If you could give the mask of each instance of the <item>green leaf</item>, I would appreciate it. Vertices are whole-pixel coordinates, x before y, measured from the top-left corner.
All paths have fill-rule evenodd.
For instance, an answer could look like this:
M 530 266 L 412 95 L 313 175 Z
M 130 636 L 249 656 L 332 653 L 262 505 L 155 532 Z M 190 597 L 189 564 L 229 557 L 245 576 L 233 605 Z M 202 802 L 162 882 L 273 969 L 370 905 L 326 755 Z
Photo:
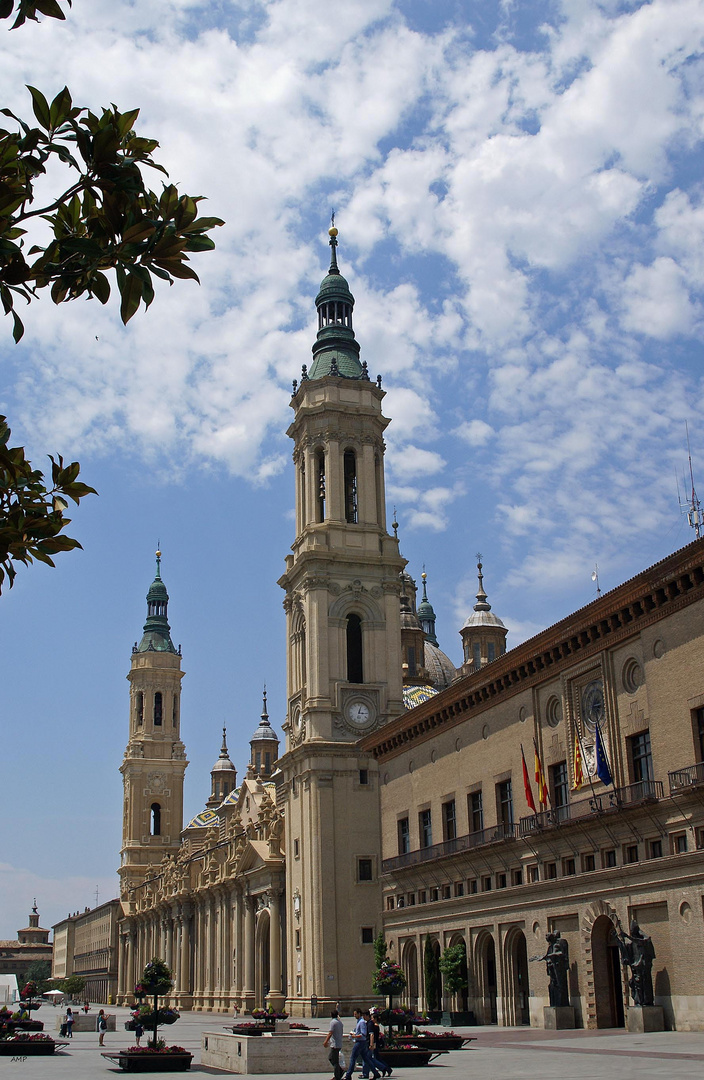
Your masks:
M 66 118 L 70 113 L 72 105 L 72 101 L 70 93 L 66 85 L 56 96 L 52 102 L 50 108 L 50 119 L 52 128 L 58 127 Z
M 33 100 L 33 110 L 36 118 L 42 127 L 49 130 L 51 126 L 50 111 L 48 103 L 43 94 L 37 88 L 27 85 Z
M 35 4 L 36 10 L 48 17 L 65 20 L 65 15 L 56 0 L 35 0 Z
M 107 303 L 110 295 L 111 288 L 108 278 L 100 272 L 96 272 L 91 279 L 91 288 L 92 294 L 96 296 L 99 301 L 103 304 Z
M 120 287 L 122 299 L 120 312 L 123 323 L 126 324 L 130 320 L 137 310 L 141 301 L 143 285 L 138 276 L 133 273 L 128 273 L 124 282 Z
M 123 234 L 123 242 L 128 243 L 136 243 L 154 234 L 156 230 L 153 224 L 146 220 L 137 223 L 129 227 Z
M 16 312 L 12 311 L 14 325 L 13 330 L 13 336 L 15 343 L 18 343 L 21 339 L 24 333 L 24 327 L 22 322 Z

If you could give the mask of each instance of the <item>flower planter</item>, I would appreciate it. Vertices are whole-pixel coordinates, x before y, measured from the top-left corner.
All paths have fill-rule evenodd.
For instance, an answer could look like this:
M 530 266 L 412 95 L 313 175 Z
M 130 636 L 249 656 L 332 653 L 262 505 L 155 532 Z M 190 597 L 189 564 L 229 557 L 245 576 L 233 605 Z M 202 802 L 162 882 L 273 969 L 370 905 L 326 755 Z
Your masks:
M 102 1057 L 110 1059 L 125 1071 L 140 1072 L 161 1072 L 184 1071 L 190 1069 L 193 1056 L 190 1052 L 182 1053 L 157 1052 L 149 1053 L 132 1053 L 127 1050 L 113 1053 L 101 1053 Z
M 456 1035 L 438 1035 L 419 1033 L 413 1037 L 413 1042 L 418 1044 L 424 1048 L 438 1050 L 443 1050 L 448 1051 L 460 1049 L 465 1041 L 464 1037 Z
M 68 1044 L 59 1042 L 52 1040 L 39 1040 L 35 1041 L 14 1039 L 12 1040 L 0 1040 L 0 1056 L 44 1056 L 53 1054 L 57 1046 L 63 1046 Z
M 266 1031 L 273 1031 L 273 1026 L 255 1025 L 243 1025 L 239 1026 L 235 1025 L 230 1029 L 235 1035 L 242 1036 L 261 1036 Z
M 379 1052 L 380 1060 L 392 1068 L 415 1067 L 427 1066 L 431 1059 L 448 1051 L 416 1047 L 391 1049 L 381 1048 Z

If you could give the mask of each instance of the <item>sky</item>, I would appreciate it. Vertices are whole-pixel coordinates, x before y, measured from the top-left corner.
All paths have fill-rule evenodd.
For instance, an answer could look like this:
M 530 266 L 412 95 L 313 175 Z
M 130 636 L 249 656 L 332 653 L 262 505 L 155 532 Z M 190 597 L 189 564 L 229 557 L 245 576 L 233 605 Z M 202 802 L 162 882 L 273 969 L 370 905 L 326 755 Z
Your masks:
M 49 567 L 20 568 L 14 588 L 0 597 L 3 733 L 0 781 L 0 938 L 14 938 L 36 896 L 43 926 L 117 895 L 122 789 L 118 770 L 127 739 L 129 650 L 141 634 L 158 541 L 174 642 L 183 648 L 182 735 L 188 749 L 185 820 L 203 808 L 224 723 L 233 760 L 242 776 L 267 683 L 271 719 L 278 731 L 286 712 L 283 595 L 276 583 L 294 535 L 289 393 L 316 335 L 314 296 L 328 266 L 327 230 L 333 206 L 339 231 L 339 262 L 356 298 L 355 329 L 372 376 L 384 376 L 388 510 L 397 509 L 401 547 L 417 580 L 425 563 L 441 647 L 459 664 L 459 630 L 474 603 L 477 551 L 482 553 L 488 599 L 509 628 L 509 648 L 595 598 L 594 565 L 604 592 L 693 539 L 678 505 L 689 429 L 695 473 L 704 492 L 701 341 L 704 268 L 702 0 L 502 0 L 355 0 L 323 6 L 310 0 L 93 0 L 74 4 L 66 20 L 1 30 L 0 103 L 30 118 L 29 83 L 52 97 L 68 82 L 75 104 L 141 109 L 136 130 L 161 142 L 155 155 L 183 191 L 207 197 L 205 212 L 225 219 L 214 252 L 193 257 L 202 282 L 159 286 L 153 307 L 122 327 L 115 303 L 34 301 L 23 313 L 26 337 L 15 347 L 9 319 L 0 320 L 0 409 L 38 467 L 50 452 L 81 461 L 83 479 L 100 491 L 76 509 L 68 531 L 84 545 Z

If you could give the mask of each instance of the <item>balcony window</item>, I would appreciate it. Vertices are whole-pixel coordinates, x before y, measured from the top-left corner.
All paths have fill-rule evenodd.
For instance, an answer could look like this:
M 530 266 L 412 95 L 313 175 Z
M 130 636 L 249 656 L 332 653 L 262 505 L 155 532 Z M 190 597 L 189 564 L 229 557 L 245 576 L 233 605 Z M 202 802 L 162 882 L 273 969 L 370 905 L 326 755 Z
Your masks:
M 653 773 L 650 734 L 648 730 L 628 739 L 632 773 L 634 783 L 653 781 Z
M 410 850 L 410 835 L 409 820 L 408 816 L 398 820 L 398 849 L 399 855 L 407 854 Z
M 498 873 L 497 876 L 497 889 L 505 889 L 507 886 L 507 877 L 506 873 Z
M 451 897 L 451 885 L 442 885 L 442 900 L 449 900 Z
M 692 714 L 694 739 L 695 745 L 695 753 L 697 762 L 704 762 L 704 708 L 697 708 Z
M 454 887 L 454 891 L 455 897 L 460 897 L 464 895 L 465 891 L 465 887 L 463 882 L 456 882 Z
M 470 832 L 474 833 L 481 832 L 484 827 L 483 814 L 482 791 L 479 790 L 468 794 L 468 815 L 470 828 Z
M 531 883 L 535 883 L 539 881 L 539 869 L 537 865 L 533 865 L 528 867 L 527 874 L 528 872 L 528 881 Z
M 658 839 L 650 841 L 648 846 L 649 850 L 649 859 L 658 858 L 662 857 L 662 841 Z
M 419 825 L 420 847 L 424 848 L 432 846 L 432 832 L 431 813 L 430 809 L 426 809 L 419 812 Z
M 672 847 L 673 853 L 687 853 L 687 834 L 683 832 L 672 836 Z
M 567 816 L 568 812 L 566 808 L 569 800 L 568 775 L 566 761 L 562 761 L 550 767 L 550 781 L 552 792 L 552 804 L 555 812 L 555 816 L 558 821 L 564 820 Z
M 638 847 L 637 843 L 632 845 L 627 845 L 624 852 L 625 858 L 625 862 L 629 864 L 636 863 L 638 862 Z
M 492 880 L 491 876 L 487 876 L 482 878 L 482 891 L 491 891 L 492 887 Z
M 582 868 L 584 872 L 591 872 L 595 870 L 595 855 L 592 853 L 587 853 L 582 856 Z
M 456 839 L 457 835 L 456 810 L 456 804 L 454 798 L 450 801 L 443 803 L 443 839 L 447 841 Z
M 511 879 L 512 886 L 519 886 L 523 884 L 523 871 L 520 869 L 514 869 L 511 873 Z
M 496 788 L 498 820 L 499 824 L 506 825 L 513 825 L 513 817 L 512 783 L 510 779 L 497 783 Z
M 616 851 L 613 849 L 607 849 L 602 854 L 602 863 L 604 868 L 614 868 L 617 864 Z
M 557 878 L 557 866 L 555 862 L 545 863 L 545 878 L 549 880 Z

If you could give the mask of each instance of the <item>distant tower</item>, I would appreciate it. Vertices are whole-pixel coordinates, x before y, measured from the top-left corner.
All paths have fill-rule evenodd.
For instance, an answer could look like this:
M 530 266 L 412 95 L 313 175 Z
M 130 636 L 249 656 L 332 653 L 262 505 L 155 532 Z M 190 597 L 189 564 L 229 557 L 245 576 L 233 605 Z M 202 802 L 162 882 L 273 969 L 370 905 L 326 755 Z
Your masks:
M 17 931 L 17 936 L 19 944 L 47 944 L 49 939 L 49 930 L 39 927 L 39 915 L 35 897 L 32 910 L 29 916 L 29 926 Z
M 425 637 L 422 625 L 415 607 L 415 598 L 416 590 L 415 583 L 408 573 L 404 572 L 400 575 L 401 583 L 400 610 L 401 624 L 403 686 L 427 684 L 429 678 L 424 659 L 425 645 Z
M 262 711 L 259 725 L 253 734 L 250 741 L 251 754 L 250 761 L 250 769 L 253 775 L 263 780 L 270 779 L 279 754 L 279 740 L 271 726 L 267 710 L 267 693 L 264 687 Z
M 479 669 L 505 653 L 506 649 L 506 638 L 508 631 L 504 624 L 491 610 L 483 584 L 481 554 L 477 556 L 478 583 L 477 601 L 472 612 L 460 631 L 463 645 L 463 664 L 460 671 L 464 675 Z
M 235 790 L 237 777 L 236 768 L 230 759 L 226 741 L 226 729 L 223 725 L 223 735 L 222 744 L 219 756 L 211 771 L 211 794 L 206 803 L 207 808 L 214 809 L 220 805 L 230 792 Z
M 167 616 L 168 594 L 160 575 L 161 551 L 156 552 L 156 575 L 147 595 L 147 618 L 142 639 L 133 649 L 130 674 L 130 705 L 129 738 L 121 768 L 124 786 L 121 862 L 119 870 L 123 908 L 129 914 L 132 897 L 129 890 L 142 882 L 149 868 L 160 862 L 164 855 L 178 851 L 183 823 L 183 780 L 187 764 L 185 748 L 180 737 L 180 685 L 183 674 L 180 667 L 180 657 L 171 640 Z
M 370 942 L 381 926 L 379 775 L 375 759 L 357 749 L 359 738 L 403 712 L 399 576 L 404 566 L 396 541 L 386 530 L 383 433 L 389 421 L 382 414 L 381 379 L 371 382 L 352 327 L 353 296 L 336 263 L 337 228 L 330 228 L 331 265 L 316 298 L 318 330 L 310 373 L 305 368 L 290 403 L 295 415 L 288 432 L 293 440 L 296 483 L 296 530 L 281 584 L 287 616 L 287 692 L 286 751 L 279 761 L 276 776 L 278 803 L 285 808 L 287 871 L 287 1010 L 294 1015 L 308 1015 L 311 995 L 317 996 L 321 1013 L 339 1001 L 341 1010 L 374 1000 L 370 990 L 375 960 Z
M 427 590 L 426 588 L 427 576 L 424 568 L 422 574 L 423 596 L 421 602 L 417 610 L 418 616 L 425 635 L 425 639 L 433 645 L 438 646 L 435 626 L 436 622 L 436 616 L 433 608 L 427 596 Z

